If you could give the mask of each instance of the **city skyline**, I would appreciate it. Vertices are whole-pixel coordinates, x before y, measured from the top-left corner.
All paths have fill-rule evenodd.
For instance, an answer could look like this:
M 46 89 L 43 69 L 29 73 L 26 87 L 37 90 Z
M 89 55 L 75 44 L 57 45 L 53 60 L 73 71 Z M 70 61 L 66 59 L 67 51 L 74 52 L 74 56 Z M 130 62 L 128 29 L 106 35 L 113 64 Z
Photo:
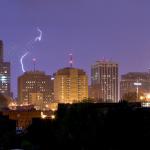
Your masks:
M 16 0 L 12 1 L 2 0 L 0 4 L 4 7 L 0 11 L 1 22 L 0 29 L 0 39 L 4 41 L 4 55 L 5 61 L 11 62 L 12 76 L 12 87 L 15 97 L 17 92 L 17 77 L 23 74 L 20 63 L 21 56 L 26 52 L 30 41 L 35 39 L 38 34 L 37 28 L 39 27 L 43 33 L 41 41 L 37 42 L 29 48 L 30 53 L 24 60 L 26 70 L 29 71 L 33 69 L 32 58 L 36 58 L 36 69 L 44 71 L 48 74 L 53 74 L 57 69 L 69 66 L 68 63 L 69 59 L 68 56 L 69 52 L 73 53 L 74 67 L 81 68 L 85 70 L 90 78 L 90 67 L 94 62 L 103 58 L 109 59 L 119 63 L 119 73 L 122 74 L 135 71 L 146 71 L 150 65 L 149 56 L 150 42 L 150 32 L 149 28 L 150 24 L 149 13 L 150 12 L 149 8 L 150 2 L 146 1 L 126 1 L 120 2 L 119 0 L 111 1 L 86 0 L 70 1 L 66 0 L 62 2 L 61 0 L 53 1 L 46 0 L 43 2 L 42 0 L 34 1 L 35 0 L 28 1 L 24 0 L 20 1 Z
M 108 150 L 149 149 L 150 127 L 150 0 L 0 0 L 0 125 L 0 149 L 8 150 L 25 149 L 29 150 L 33 149 L 42 150 L 54 149 L 79 150 Z

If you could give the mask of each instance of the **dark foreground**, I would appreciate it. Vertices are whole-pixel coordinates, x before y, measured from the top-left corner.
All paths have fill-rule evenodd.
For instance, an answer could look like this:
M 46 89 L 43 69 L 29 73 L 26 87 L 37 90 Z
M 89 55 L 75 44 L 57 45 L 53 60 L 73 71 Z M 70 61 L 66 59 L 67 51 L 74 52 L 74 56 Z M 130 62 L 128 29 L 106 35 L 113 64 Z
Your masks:
M 88 103 L 84 104 L 66 105 L 60 105 L 58 110 L 57 115 L 55 120 L 39 119 L 33 119 L 33 122 L 23 134 L 16 135 L 13 127 L 15 123 L 11 122 L 11 127 L 9 126 L 0 127 L 0 131 L 1 135 L 0 140 L 0 149 L 5 150 L 16 148 L 21 148 L 25 150 L 64 150 L 126 150 L 130 150 L 142 149 L 140 150 L 150 149 L 150 113 L 150 109 L 142 108 L 137 105 L 130 105 L 125 102 L 117 104 L 92 104 Z M 4 121 L 0 120 L 1 124 Z

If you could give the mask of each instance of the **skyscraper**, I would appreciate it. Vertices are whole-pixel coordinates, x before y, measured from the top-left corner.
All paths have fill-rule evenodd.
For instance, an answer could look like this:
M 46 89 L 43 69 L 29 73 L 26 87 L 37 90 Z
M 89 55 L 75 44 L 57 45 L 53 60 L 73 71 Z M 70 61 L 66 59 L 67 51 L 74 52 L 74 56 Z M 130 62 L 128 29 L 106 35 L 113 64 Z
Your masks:
M 51 76 L 50 75 L 46 75 L 44 72 L 38 71 L 28 71 L 30 72 L 26 72 L 18 78 L 18 94 L 19 102 L 22 103 L 28 103 L 41 106 L 42 105 L 45 103 L 48 103 L 52 101 L 53 99 L 53 80 L 51 80 Z
M 90 93 L 91 93 L 90 97 L 94 99 L 98 102 L 118 102 L 118 64 L 110 61 L 103 60 L 101 61 L 96 61 L 96 63 L 91 66 L 91 82 Z
M 54 80 L 54 97 L 56 101 L 56 102 L 61 103 L 73 103 L 80 102 L 84 99 L 88 98 L 88 78 L 86 74 L 83 70 L 75 68 L 69 67 L 68 68 L 64 68 L 59 70 L 55 73 Z
M 11 83 L 10 76 L 10 62 L 4 62 L 3 59 L 3 43 L 0 39 L 0 93 L 6 96 L 12 96 L 12 94 L 10 88 L 11 85 L 9 84 Z
M 4 41 L 0 40 L 0 62 L 3 62 L 3 42 Z

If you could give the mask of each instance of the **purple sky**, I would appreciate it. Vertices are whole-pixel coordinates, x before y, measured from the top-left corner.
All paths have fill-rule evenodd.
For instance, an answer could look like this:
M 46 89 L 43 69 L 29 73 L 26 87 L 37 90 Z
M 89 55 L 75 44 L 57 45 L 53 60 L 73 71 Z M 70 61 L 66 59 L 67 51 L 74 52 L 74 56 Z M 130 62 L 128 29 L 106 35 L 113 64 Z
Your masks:
M 75 67 L 83 68 L 90 75 L 90 67 L 92 63 L 104 57 L 120 63 L 120 73 L 125 73 L 131 71 L 146 71 L 150 66 L 150 0 L 0 0 L 0 39 L 4 40 L 5 54 L 5 60 L 11 62 L 12 66 L 12 87 L 14 92 L 16 92 L 17 86 L 17 77 L 22 74 L 21 67 L 19 60 L 21 56 L 26 52 L 27 43 L 38 35 L 36 28 L 39 27 L 43 32 L 43 37 L 41 42 L 34 43 L 32 48 L 30 48 L 30 54 L 24 59 L 25 69 L 29 70 L 33 69 L 32 59 L 34 56 L 37 60 L 36 68 L 45 71 L 49 74 L 53 74 L 58 68 L 67 67 L 69 49 L 71 49 L 74 56 Z

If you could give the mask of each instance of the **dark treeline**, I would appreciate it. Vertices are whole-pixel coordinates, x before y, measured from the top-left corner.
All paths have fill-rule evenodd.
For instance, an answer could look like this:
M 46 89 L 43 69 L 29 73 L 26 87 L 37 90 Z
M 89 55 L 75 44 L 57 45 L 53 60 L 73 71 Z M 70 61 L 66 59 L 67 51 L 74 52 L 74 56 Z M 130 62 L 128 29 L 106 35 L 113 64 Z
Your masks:
M 70 105 L 60 105 L 58 110 L 57 115 L 55 120 L 39 119 L 33 119 L 33 123 L 29 127 L 25 133 L 16 138 L 20 142 L 14 142 L 14 146 L 11 142 L 11 147 L 16 147 L 16 143 L 19 148 L 29 150 L 54 150 L 58 149 L 73 150 L 125 150 L 132 149 L 130 150 L 139 149 L 146 149 L 146 147 L 150 147 L 149 143 L 150 135 L 150 110 L 148 109 L 139 107 L 137 104 L 133 105 L 124 102 L 116 104 L 94 104 L 86 103 Z

